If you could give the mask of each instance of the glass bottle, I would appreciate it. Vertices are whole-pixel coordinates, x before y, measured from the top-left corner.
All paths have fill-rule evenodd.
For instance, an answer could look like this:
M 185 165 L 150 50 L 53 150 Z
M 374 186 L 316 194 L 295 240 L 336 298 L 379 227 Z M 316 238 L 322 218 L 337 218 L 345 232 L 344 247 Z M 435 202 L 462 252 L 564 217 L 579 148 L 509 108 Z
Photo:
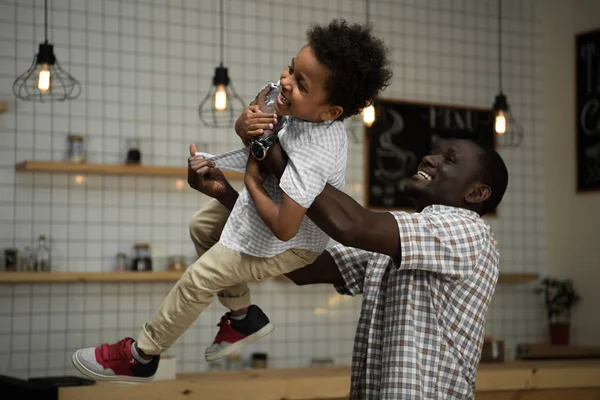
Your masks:
M 133 261 L 132 266 L 133 271 L 152 271 L 152 260 L 148 243 L 137 243 L 135 246 L 136 255 Z
M 18 251 L 16 248 L 6 248 L 8 249 L 4 249 L 5 259 L 5 270 L 8 271 L 16 271 L 17 267 L 17 263 Z
M 50 249 L 47 243 L 45 235 L 39 235 L 38 247 L 36 249 L 35 266 L 35 270 L 40 271 L 46 272 L 51 270 L 51 266 Z
M 127 149 L 126 164 L 133 164 L 133 165 L 141 163 L 141 153 L 139 149 L 140 148 L 139 143 L 139 139 L 133 138 L 129 138 L 131 139 L 127 139 Z

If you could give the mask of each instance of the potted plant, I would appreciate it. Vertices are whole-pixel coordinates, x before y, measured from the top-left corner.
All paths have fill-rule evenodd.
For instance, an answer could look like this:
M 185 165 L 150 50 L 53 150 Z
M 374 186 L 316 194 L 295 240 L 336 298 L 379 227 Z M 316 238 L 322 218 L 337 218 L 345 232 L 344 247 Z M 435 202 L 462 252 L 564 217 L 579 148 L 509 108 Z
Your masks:
M 572 309 L 579 303 L 580 298 L 575 289 L 571 280 L 567 279 L 563 280 L 552 278 L 546 278 L 541 281 L 540 286 L 536 289 L 536 293 L 543 294 L 547 314 L 547 318 L 549 326 L 550 342 L 553 345 L 569 345 L 569 340 L 570 326 L 572 313 Z

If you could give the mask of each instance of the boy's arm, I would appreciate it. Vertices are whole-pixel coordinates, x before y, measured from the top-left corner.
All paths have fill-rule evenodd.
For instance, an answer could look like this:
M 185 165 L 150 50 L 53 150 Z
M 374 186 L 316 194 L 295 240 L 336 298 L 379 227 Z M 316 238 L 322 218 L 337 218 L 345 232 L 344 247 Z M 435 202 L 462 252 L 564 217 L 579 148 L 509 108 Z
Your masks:
M 287 241 L 293 238 L 299 230 L 302 221 L 307 209 L 301 206 L 284 193 L 281 206 L 277 205 L 271 198 L 262 186 L 262 178 L 256 178 L 253 174 L 261 174 L 258 170 L 258 161 L 250 155 L 248 164 L 246 170 L 245 181 L 246 187 L 255 205 L 256 210 L 263 221 L 277 238 L 282 241 Z

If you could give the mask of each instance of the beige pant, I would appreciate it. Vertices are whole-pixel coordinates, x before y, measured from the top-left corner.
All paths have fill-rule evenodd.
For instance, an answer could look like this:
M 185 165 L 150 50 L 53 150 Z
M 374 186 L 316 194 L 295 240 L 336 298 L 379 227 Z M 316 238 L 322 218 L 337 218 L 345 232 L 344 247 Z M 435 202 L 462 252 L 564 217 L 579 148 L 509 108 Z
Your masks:
M 145 324 L 137 339 L 137 346 L 146 354 L 155 355 L 166 351 L 194 322 L 203 310 L 210 305 L 216 293 L 222 305 L 232 310 L 242 309 L 251 305 L 250 292 L 246 282 L 256 282 L 270 277 L 282 275 L 312 263 L 320 254 L 300 249 L 292 249 L 271 258 L 262 258 L 246 255 L 230 249 L 218 243 L 222 231 L 230 212 L 216 200 L 212 199 L 194 215 L 190 224 L 190 235 L 200 258 L 188 268 L 180 280 L 176 283 L 149 322 Z

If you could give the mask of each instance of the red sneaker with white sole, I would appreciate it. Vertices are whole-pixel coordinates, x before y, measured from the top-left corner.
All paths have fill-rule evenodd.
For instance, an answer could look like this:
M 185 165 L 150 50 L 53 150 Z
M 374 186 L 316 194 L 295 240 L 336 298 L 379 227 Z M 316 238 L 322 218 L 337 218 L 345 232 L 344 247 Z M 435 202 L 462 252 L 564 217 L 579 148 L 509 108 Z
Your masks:
M 236 352 L 266 336 L 273 331 L 274 327 L 262 310 L 257 305 L 251 305 L 248 310 L 246 317 L 242 320 L 231 319 L 230 313 L 224 314 L 218 325 L 220 328 L 213 343 L 205 350 L 205 358 L 208 362 L 220 359 L 231 353 Z
M 147 382 L 152 381 L 158 367 L 160 356 L 154 356 L 152 360 L 147 364 L 143 364 L 136 361 L 131 350 L 131 346 L 134 341 L 132 338 L 126 338 L 113 344 L 103 344 L 95 348 L 86 348 L 78 350 L 72 355 L 72 363 L 81 373 L 93 380 L 106 381 L 135 382 Z

